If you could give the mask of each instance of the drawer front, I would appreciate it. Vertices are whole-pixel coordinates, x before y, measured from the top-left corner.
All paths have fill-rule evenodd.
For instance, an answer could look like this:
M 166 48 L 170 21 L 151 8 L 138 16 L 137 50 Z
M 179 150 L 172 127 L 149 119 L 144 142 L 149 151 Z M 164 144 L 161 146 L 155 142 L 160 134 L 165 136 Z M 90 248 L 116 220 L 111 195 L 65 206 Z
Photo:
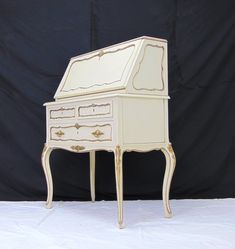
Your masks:
M 54 119 L 72 118 L 75 118 L 75 107 L 56 107 L 58 108 L 54 108 L 49 111 L 49 118 L 53 120 Z
M 78 117 L 81 118 L 86 118 L 91 117 L 93 118 L 97 116 L 102 116 L 108 117 L 112 116 L 112 103 L 110 100 L 109 102 L 97 103 L 93 103 L 83 104 L 79 105 L 78 110 Z
M 112 141 L 113 133 L 113 125 L 110 123 L 101 123 L 81 124 L 76 123 L 72 125 L 65 124 L 67 125 L 51 125 L 49 129 L 50 134 L 49 134 L 51 142 L 52 141 L 78 141 L 95 142 L 100 141 L 98 142 Z

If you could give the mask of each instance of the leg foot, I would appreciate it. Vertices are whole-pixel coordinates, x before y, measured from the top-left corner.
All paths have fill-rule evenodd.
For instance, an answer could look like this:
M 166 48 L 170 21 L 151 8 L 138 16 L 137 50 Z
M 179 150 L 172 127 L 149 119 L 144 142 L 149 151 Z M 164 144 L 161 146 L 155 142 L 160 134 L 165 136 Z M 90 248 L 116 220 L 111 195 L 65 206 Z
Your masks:
M 92 202 L 95 202 L 95 151 L 91 151 L 90 153 L 89 151 L 90 163 L 90 182 L 91 198 Z
M 122 161 L 123 153 L 120 147 L 121 146 L 117 146 L 115 150 L 115 169 L 116 187 L 117 196 L 118 208 L 118 222 L 119 228 L 123 228 L 123 168 Z
M 45 145 L 43 150 L 41 159 L 44 172 L 46 180 L 47 186 L 47 195 L 46 208 L 50 208 L 52 207 L 53 189 L 53 184 L 51 172 L 49 160 L 51 152 L 52 152 L 53 148 L 49 147 Z
M 170 187 L 172 179 L 176 164 L 176 158 L 171 144 L 169 143 L 167 147 L 161 149 L 161 150 L 164 154 L 166 159 L 166 165 L 164 177 L 162 193 L 163 202 L 165 217 L 168 218 L 172 217 L 172 213 L 169 202 L 169 197 Z

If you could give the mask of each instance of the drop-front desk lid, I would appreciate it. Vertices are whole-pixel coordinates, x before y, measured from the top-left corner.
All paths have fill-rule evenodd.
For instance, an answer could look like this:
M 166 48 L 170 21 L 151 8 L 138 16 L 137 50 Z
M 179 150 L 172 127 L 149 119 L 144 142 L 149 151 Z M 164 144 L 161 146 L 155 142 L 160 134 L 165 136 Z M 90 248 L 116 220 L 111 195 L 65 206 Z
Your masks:
M 122 89 L 125 92 L 140 94 L 148 94 L 167 95 L 167 41 L 165 40 L 151 37 L 141 37 L 118 44 L 72 58 L 69 63 L 65 73 L 55 94 L 54 98 L 58 99 L 96 93 L 113 91 Z

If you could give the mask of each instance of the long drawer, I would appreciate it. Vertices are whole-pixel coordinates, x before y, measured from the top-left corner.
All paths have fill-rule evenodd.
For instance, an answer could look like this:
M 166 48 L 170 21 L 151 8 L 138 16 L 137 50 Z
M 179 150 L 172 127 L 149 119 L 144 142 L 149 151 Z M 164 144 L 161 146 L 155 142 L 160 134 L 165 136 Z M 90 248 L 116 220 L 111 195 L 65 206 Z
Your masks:
M 78 141 L 95 142 L 103 142 L 112 141 L 113 139 L 113 123 L 111 122 L 86 122 L 86 123 L 79 124 L 81 123 L 67 124 L 60 124 L 50 125 L 49 130 L 49 139 L 52 141 L 75 141 L 80 142 Z

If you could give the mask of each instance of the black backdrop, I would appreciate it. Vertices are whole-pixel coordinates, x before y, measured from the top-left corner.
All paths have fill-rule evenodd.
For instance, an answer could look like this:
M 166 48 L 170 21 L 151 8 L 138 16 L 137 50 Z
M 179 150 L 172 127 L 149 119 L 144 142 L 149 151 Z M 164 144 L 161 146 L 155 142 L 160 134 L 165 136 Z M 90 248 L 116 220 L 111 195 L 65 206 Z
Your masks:
M 45 140 L 45 110 L 42 104 L 53 100 L 53 96 L 66 68 L 70 57 L 99 48 L 144 35 L 154 36 L 167 39 L 169 50 L 169 93 L 171 97 L 169 104 L 170 136 L 177 156 L 177 165 L 172 185 L 171 198 L 198 198 L 235 197 L 235 42 L 235 1 L 195 0 L 188 1 L 156 0 L 112 0 L 71 0 L 67 1 L 25 0 L 0 0 L 0 200 L 43 200 L 46 195 L 46 185 L 40 162 L 41 151 Z M 124 194 L 126 199 L 152 199 L 161 198 L 161 188 L 165 161 L 161 152 L 152 152 L 148 153 L 130 153 L 124 155 Z M 75 154 L 59 150 L 52 153 L 51 161 L 54 180 L 55 200 L 90 200 L 88 154 Z M 113 154 L 100 151 L 97 155 L 97 166 L 96 181 L 97 199 L 115 199 L 115 190 Z

